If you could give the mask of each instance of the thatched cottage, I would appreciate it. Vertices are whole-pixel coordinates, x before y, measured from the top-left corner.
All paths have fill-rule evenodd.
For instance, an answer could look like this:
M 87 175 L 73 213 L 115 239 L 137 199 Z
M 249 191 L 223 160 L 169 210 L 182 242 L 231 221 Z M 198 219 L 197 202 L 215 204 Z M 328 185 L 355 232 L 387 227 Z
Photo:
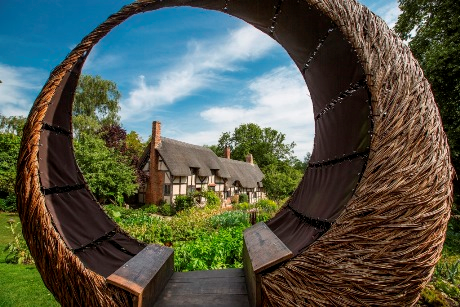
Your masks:
M 262 180 L 265 177 L 257 165 L 253 163 L 252 155 L 248 155 L 245 162 L 230 159 L 230 148 L 226 150 L 223 158 L 218 157 L 213 151 L 207 148 L 167 138 L 161 136 L 161 123 L 155 120 L 152 125 L 152 140 L 148 145 L 140 161 L 140 167 L 148 176 L 148 182 L 139 189 L 139 203 L 159 203 L 163 201 L 173 204 L 176 195 L 184 195 L 199 190 L 213 190 L 220 196 L 223 201 L 229 201 L 234 194 L 247 193 L 250 204 L 265 197 Z

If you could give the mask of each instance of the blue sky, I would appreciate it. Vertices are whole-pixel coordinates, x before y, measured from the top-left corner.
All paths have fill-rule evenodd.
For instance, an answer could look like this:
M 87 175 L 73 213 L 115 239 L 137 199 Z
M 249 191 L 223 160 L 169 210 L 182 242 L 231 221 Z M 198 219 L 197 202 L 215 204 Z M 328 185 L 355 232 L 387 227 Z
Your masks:
M 231 131 L 240 124 L 254 122 L 263 127 L 271 127 L 285 134 L 287 139 L 296 143 L 295 154 L 300 158 L 312 150 L 314 131 L 313 115 L 308 90 L 300 74 L 284 50 L 269 37 L 237 19 L 221 13 L 189 8 L 170 8 L 134 16 L 112 31 L 93 49 L 82 73 L 97 75 L 116 82 L 122 95 L 120 112 L 123 127 L 128 131 L 135 130 L 145 139 L 151 134 L 151 121 L 156 120 L 162 121 L 162 135 L 198 145 L 215 144 L 222 132 Z M 110 15 L 129 2 L 120 0 L 65 1 L 57 0 L 0 0 L 0 112 L 4 115 L 27 115 L 34 100 L 53 68 L 61 62 L 70 51 L 81 39 Z M 393 26 L 399 13 L 396 0 L 364 0 L 360 1 Z

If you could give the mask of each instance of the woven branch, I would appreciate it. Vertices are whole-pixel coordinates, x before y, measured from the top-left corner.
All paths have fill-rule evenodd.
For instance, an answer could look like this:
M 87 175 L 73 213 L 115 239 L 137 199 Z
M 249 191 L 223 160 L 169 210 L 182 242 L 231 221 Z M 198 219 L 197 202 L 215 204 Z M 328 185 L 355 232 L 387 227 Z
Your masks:
M 440 258 L 452 201 L 452 183 L 453 171 L 446 139 L 441 123 L 440 116 L 428 83 L 420 67 L 410 51 L 382 20 L 354 1 L 324 1 L 307 1 L 327 14 L 338 26 L 354 47 L 366 73 L 367 81 L 372 97 L 373 112 L 381 116 L 374 116 L 374 130 L 367 167 L 354 195 L 339 218 L 329 231 L 300 255 L 272 273 L 266 275 L 263 279 L 263 290 L 268 306 L 372 306 L 376 305 L 397 306 L 406 306 L 415 304 L 422 289 L 430 279 L 436 263 Z

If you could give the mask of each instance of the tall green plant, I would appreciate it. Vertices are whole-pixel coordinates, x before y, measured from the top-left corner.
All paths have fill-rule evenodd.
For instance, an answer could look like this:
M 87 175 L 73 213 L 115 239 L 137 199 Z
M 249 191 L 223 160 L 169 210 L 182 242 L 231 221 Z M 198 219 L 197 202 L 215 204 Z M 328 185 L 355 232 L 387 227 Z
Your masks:
M 175 198 L 174 203 L 174 207 L 176 211 L 181 211 L 192 207 L 195 205 L 195 201 L 193 196 L 189 195 L 177 195 Z
M 111 202 L 121 205 L 125 196 L 132 196 L 137 190 L 136 177 L 134 169 L 124 163 L 120 154 L 111 148 L 107 148 L 103 140 L 93 135 L 82 134 L 79 140 L 75 144 L 75 152 L 77 161 L 92 191 L 101 203 Z
M 13 202 L 15 202 L 14 197 L 14 185 L 16 178 L 16 163 L 19 152 L 20 142 L 20 137 L 12 133 L 0 133 L 0 199 L 5 199 L 1 201 L 2 207 L 0 210 L 14 209 Z
M 8 253 L 5 258 L 5 263 L 20 264 L 30 264 L 35 263 L 31 255 L 24 239 L 23 238 L 21 233 L 16 230 L 20 227 L 20 223 L 16 223 L 12 220 L 9 220 L 8 222 L 10 230 L 14 239 L 12 242 L 8 243 L 4 250 Z

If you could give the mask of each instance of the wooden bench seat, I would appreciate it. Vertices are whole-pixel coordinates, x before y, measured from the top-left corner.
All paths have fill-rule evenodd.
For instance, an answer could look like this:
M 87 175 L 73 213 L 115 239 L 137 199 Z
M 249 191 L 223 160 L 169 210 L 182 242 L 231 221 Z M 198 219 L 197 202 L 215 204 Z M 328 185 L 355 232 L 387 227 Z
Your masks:
M 226 269 L 224 270 L 194 271 L 190 272 L 178 272 L 174 273 L 154 306 L 157 307 L 200 306 L 239 307 L 250 307 L 249 303 L 243 269 Z
M 270 268 L 293 257 L 293 254 L 279 238 L 275 235 L 265 223 L 261 222 L 249 228 L 244 231 L 243 258 L 243 262 L 244 270 L 248 292 L 249 301 L 251 306 L 262 306 L 261 283 L 261 278 L 264 272 Z
M 178 306 L 205 306 L 238 307 L 261 306 L 262 302 L 261 289 L 261 277 L 268 269 L 286 260 L 292 258 L 293 254 L 285 245 L 265 224 L 261 222 L 244 231 L 243 258 L 244 269 L 235 269 L 183 272 L 174 272 L 173 249 L 164 246 L 150 245 L 145 248 L 115 272 L 107 278 L 107 282 L 128 291 L 134 295 L 134 306 L 155 306 L 159 307 Z
M 134 298 L 133 305 L 138 307 L 145 306 L 153 306 L 153 305 L 168 282 L 174 271 L 174 262 L 173 249 L 165 246 L 155 245 L 149 245 L 140 252 L 107 278 L 107 282 L 123 289 L 133 294 Z

